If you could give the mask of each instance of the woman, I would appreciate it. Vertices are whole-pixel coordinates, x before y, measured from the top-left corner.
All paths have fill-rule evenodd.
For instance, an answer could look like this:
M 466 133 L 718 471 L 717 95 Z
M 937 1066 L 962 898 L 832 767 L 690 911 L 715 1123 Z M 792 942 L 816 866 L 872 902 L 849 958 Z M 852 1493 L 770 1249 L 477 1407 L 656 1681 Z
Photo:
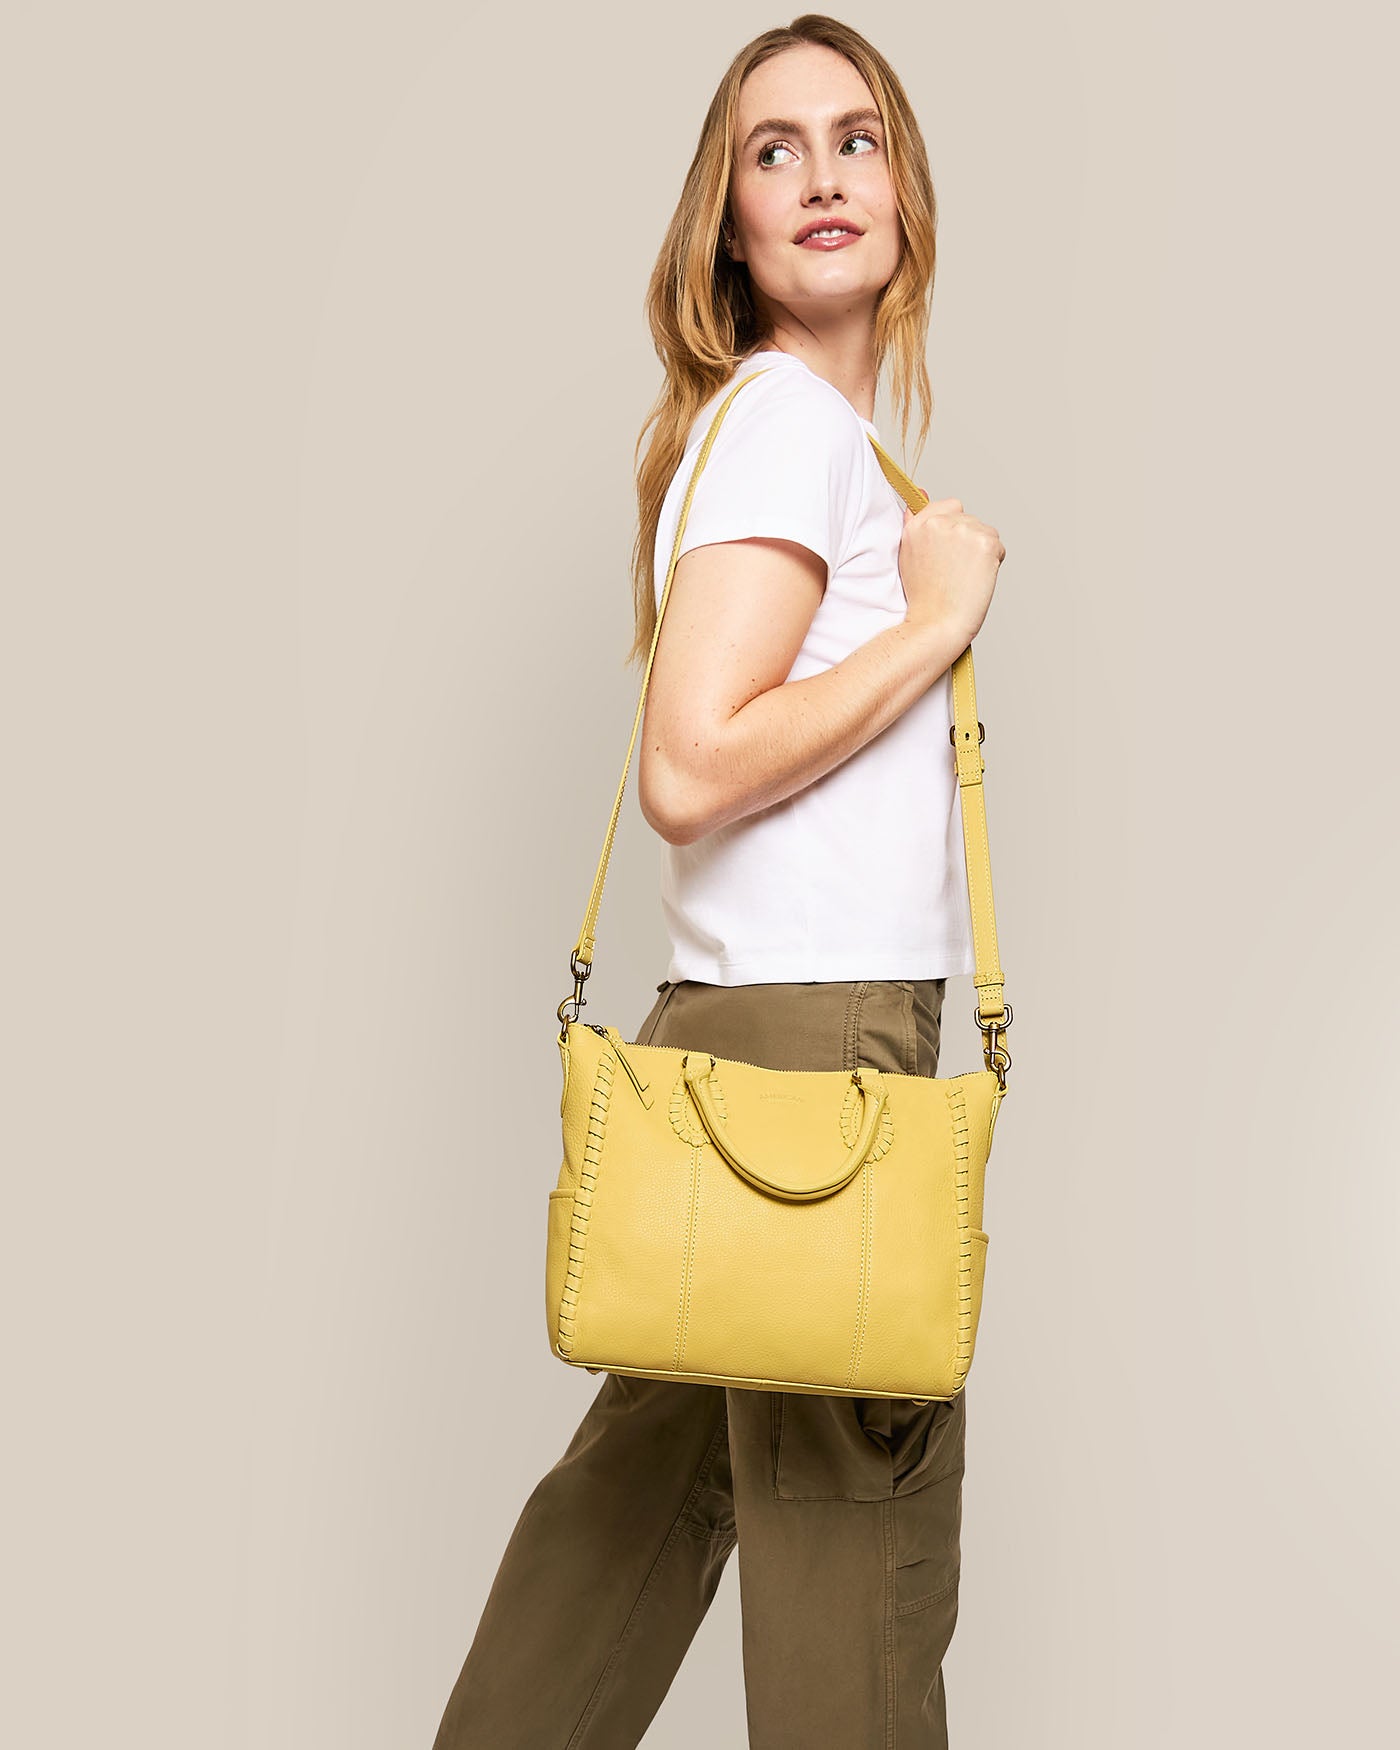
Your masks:
M 959 805 L 949 743 L 951 665 L 983 624 L 1004 550 L 996 531 L 943 499 L 912 515 L 883 475 L 871 442 L 878 364 L 892 358 L 907 431 L 911 384 L 929 415 L 924 343 L 933 273 L 935 204 L 922 140 L 896 75 L 863 38 L 832 19 L 810 14 L 756 39 L 735 58 L 714 99 L 650 289 L 648 314 L 668 374 L 639 476 L 636 657 L 646 659 L 690 469 L 717 404 L 739 378 L 761 370 L 731 405 L 692 500 L 647 697 L 638 780 L 640 808 L 663 842 L 663 902 L 673 957 L 636 1042 L 700 1049 L 778 1069 L 879 1068 L 935 1075 L 946 977 L 974 971 Z M 759 1750 L 836 1750 L 947 1745 L 942 1660 L 956 1620 L 966 1395 L 926 1403 L 759 1391 L 607 1374 L 567 1450 L 530 1496 L 513 1533 L 437 1736 L 435 1750 L 622 1750 L 640 1743 L 738 1544 L 749 1743 Z

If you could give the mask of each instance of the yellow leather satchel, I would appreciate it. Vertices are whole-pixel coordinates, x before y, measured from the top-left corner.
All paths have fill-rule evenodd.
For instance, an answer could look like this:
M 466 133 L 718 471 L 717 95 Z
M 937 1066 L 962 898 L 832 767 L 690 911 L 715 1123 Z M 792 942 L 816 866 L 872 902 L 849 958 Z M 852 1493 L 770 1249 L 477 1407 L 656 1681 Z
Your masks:
M 592 968 L 596 918 L 666 603 L 693 494 L 728 406 L 757 370 L 724 397 L 701 447 L 682 507 L 629 745 L 582 930 L 569 959 L 575 990 L 559 1004 L 563 1162 L 547 1215 L 546 1304 L 551 1348 L 564 1362 L 596 1372 L 805 1393 L 949 1400 L 962 1391 L 973 1357 L 985 1272 L 984 1177 L 1010 1057 L 1001 1038 L 1012 1017 L 998 960 L 971 647 L 952 666 L 955 723 L 950 728 L 961 800 L 975 955 L 976 1021 L 984 1036 L 984 1069 L 935 1078 L 868 1068 L 824 1071 L 777 1070 L 693 1050 L 627 1043 L 614 1027 L 579 1022 L 584 983 Z M 871 436 L 882 470 L 913 510 L 924 507 L 924 496 Z

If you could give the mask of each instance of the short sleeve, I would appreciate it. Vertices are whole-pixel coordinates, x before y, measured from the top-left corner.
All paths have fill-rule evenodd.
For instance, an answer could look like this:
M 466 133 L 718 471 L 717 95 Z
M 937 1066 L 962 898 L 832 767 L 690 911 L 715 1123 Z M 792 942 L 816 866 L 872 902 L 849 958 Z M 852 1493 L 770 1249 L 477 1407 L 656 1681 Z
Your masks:
M 694 491 L 678 556 L 700 546 L 755 537 L 780 538 L 803 545 L 823 559 L 830 575 L 841 563 L 851 499 L 859 478 L 857 441 L 862 435 L 857 417 L 838 390 L 802 372 L 776 367 L 743 386 L 728 408 Z M 685 460 L 686 481 L 699 453 L 698 446 Z

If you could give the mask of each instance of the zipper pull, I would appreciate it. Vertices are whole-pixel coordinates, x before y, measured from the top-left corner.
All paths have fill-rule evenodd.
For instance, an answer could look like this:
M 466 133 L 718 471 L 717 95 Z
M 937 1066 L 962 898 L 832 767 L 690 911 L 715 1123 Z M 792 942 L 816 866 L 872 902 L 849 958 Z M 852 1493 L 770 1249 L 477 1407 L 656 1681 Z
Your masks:
M 645 1109 L 650 1110 L 653 1104 L 647 1093 L 648 1084 L 643 1084 L 639 1079 L 637 1072 L 627 1058 L 622 1049 L 622 1042 L 617 1028 L 589 1022 L 589 1026 L 609 1043 L 628 1077 Z

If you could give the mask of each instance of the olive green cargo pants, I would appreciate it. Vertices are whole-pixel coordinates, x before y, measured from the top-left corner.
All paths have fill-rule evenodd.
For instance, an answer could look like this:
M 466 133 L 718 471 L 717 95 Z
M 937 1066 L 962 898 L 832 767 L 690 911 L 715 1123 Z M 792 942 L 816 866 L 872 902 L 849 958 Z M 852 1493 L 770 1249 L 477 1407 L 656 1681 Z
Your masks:
M 947 1745 L 943 1660 L 957 1616 L 966 1387 L 952 1402 L 850 1398 L 607 1375 L 566 1450 L 531 1493 L 513 1530 L 436 1737 L 434 1750 L 630 1750 L 641 1742 L 716 1591 L 726 1561 L 737 1543 L 746 1703 L 750 1750 L 930 1750 Z M 664 984 L 634 1042 L 698 1049 L 779 1069 L 834 1069 L 866 1064 L 904 1073 L 936 1074 L 945 979 L 719 986 L 690 981 Z

